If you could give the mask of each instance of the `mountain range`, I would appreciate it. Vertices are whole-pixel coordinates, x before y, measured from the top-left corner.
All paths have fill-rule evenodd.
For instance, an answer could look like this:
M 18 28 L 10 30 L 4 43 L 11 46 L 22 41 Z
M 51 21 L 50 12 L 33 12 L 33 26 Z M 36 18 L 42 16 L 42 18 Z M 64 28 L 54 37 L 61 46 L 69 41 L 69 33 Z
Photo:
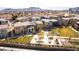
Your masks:
M 71 8 L 68 10 L 75 11 L 79 11 L 79 7 L 73 7 L 75 8 Z
M 28 8 L 21 8 L 23 9 L 19 8 L 18 9 L 8 8 L 1 8 L 0 10 L 5 12 L 12 11 L 39 11 L 44 10 L 38 7 L 30 7 Z
M 16 11 L 17 12 L 17 11 L 44 11 L 44 10 L 49 10 L 49 9 L 42 9 L 38 7 L 29 7 L 29 8 L 4 8 L 4 7 L 0 7 L 0 10 L 1 12 L 11 12 L 11 11 Z M 70 9 L 75 11 L 79 11 L 79 7 L 69 8 Z M 51 9 L 50 10 L 51 10 Z M 64 9 L 65 10 L 65 9 Z

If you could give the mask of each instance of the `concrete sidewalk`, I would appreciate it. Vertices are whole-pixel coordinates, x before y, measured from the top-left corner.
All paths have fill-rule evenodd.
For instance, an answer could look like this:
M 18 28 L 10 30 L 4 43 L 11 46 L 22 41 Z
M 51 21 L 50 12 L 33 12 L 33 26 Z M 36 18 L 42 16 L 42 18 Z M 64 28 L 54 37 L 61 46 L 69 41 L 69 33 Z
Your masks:
M 33 44 L 38 44 L 51 45 L 62 45 L 62 43 L 60 39 L 59 40 L 57 36 L 52 36 L 53 38 L 54 39 L 50 40 L 48 35 L 48 31 L 44 31 L 44 39 L 42 39 L 40 40 L 38 35 L 37 34 L 33 36 L 33 37 L 30 43 Z M 44 43 L 39 43 L 36 41 L 42 41 Z M 57 40 L 59 44 L 57 44 L 56 40 Z

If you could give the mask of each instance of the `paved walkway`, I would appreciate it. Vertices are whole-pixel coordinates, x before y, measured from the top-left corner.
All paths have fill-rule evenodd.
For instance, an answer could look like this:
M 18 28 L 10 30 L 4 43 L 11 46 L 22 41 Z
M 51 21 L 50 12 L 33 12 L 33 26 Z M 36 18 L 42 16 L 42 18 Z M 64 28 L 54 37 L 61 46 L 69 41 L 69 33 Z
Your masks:
M 58 40 L 58 44 L 59 43 L 58 45 L 63 45 L 62 44 L 60 38 L 59 40 L 57 36 L 53 36 L 53 39 L 51 41 L 48 36 L 48 31 L 45 31 L 44 34 L 44 39 L 40 40 L 38 35 L 37 34 L 33 36 L 33 37 L 30 43 L 33 44 L 40 44 L 35 41 L 43 41 L 43 43 L 41 44 L 48 45 L 57 45 L 56 40 Z M 52 43 L 49 43 L 50 42 Z
M 58 39 L 59 45 L 61 45 L 62 47 L 61 39 Z
M 56 45 L 56 41 L 55 43 L 56 39 L 56 36 L 53 36 L 53 42 L 52 40 L 53 45 Z
M 48 31 L 45 31 L 44 36 L 43 42 L 45 42 L 42 44 L 46 44 L 47 46 L 49 38 L 48 37 Z
M 38 34 L 34 35 L 30 43 L 32 44 L 37 42 L 35 41 L 38 40 L 38 35 L 36 35 Z

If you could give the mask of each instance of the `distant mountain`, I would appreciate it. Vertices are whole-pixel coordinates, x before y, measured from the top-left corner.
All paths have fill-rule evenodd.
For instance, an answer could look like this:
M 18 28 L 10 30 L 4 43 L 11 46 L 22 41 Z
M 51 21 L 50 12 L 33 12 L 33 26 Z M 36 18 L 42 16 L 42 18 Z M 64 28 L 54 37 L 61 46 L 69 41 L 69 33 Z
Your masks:
M 42 9 L 38 7 L 31 7 L 27 9 L 29 10 L 27 11 L 40 11 Z
M 21 8 L 18 9 L 6 8 L 0 11 L 6 12 L 15 11 L 41 11 L 42 9 L 38 7 L 31 7 L 29 8 L 25 8 L 21 9 Z
M 75 14 L 79 14 L 79 7 L 74 7 L 76 8 L 71 8 L 69 9 L 70 13 Z
M 68 10 L 75 11 L 79 11 L 79 7 L 74 7 L 76 8 L 71 8 Z

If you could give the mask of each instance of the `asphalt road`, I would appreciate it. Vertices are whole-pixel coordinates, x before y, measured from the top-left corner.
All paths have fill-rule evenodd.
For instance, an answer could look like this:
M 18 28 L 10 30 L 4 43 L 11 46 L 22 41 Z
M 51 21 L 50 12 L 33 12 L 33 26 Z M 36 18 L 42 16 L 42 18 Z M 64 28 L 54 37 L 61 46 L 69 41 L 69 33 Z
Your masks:
M 16 48 L 8 47 L 4 47 L 0 46 L 0 51 L 33 51 L 35 50 L 26 49 Z

